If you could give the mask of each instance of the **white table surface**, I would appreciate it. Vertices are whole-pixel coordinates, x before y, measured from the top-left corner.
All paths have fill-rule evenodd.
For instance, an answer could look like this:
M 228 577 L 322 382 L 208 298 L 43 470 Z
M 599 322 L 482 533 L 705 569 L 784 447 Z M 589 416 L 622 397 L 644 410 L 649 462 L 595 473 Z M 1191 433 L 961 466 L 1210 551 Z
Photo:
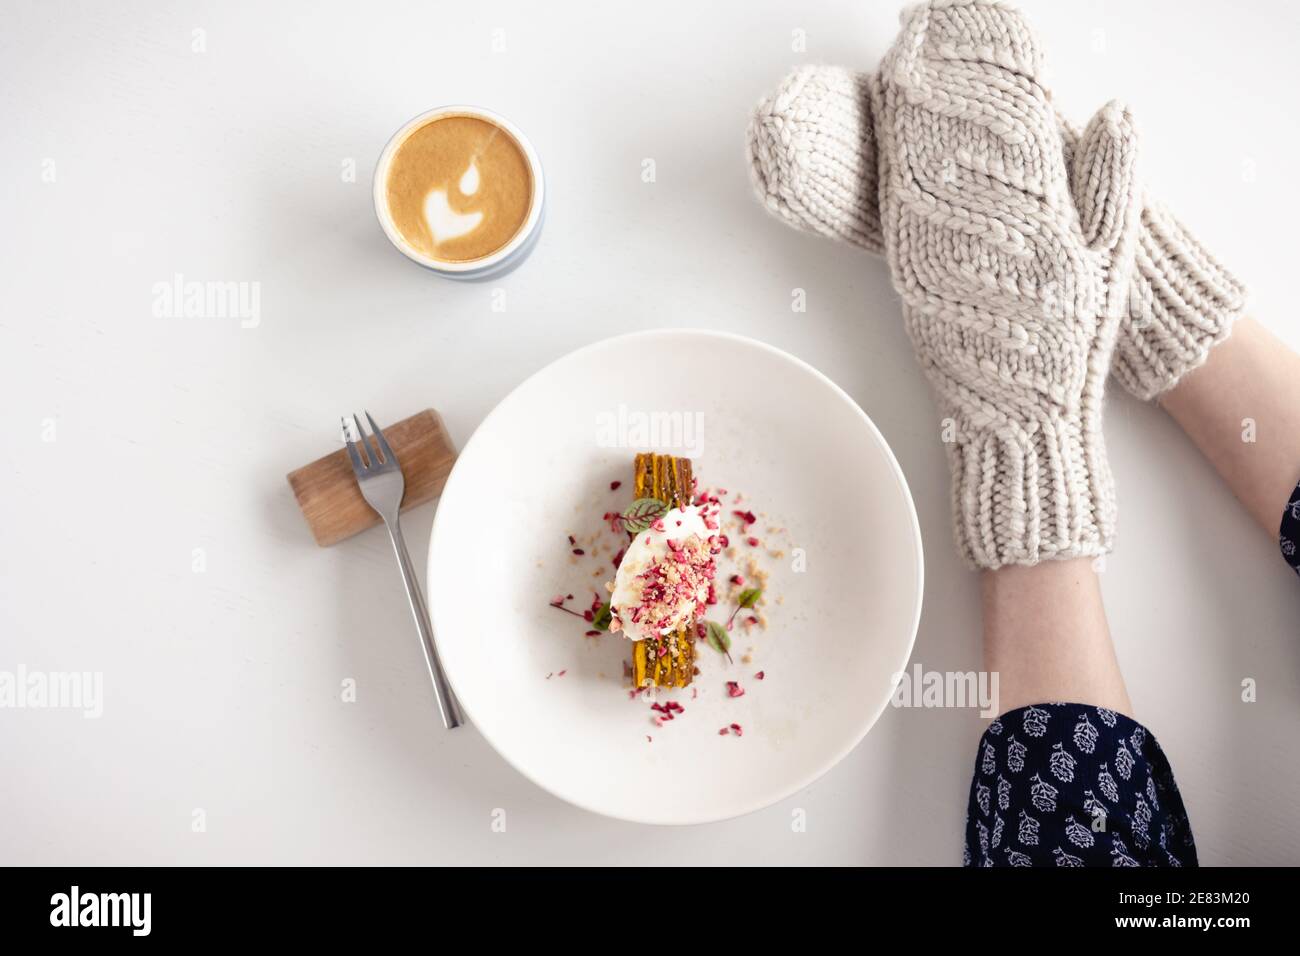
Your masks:
M 727 824 L 657 832 L 588 815 L 549 796 L 512 771 L 474 730 L 442 732 L 387 540 L 379 529 L 325 551 L 312 544 L 283 475 L 336 445 L 338 413 L 365 406 L 386 422 L 434 405 L 460 444 L 509 389 L 543 364 L 594 339 L 653 326 L 702 326 L 753 335 L 811 362 L 841 384 L 881 427 L 910 480 L 927 546 L 927 599 L 913 660 L 940 671 L 979 667 L 977 579 L 954 556 L 938 418 L 911 355 L 882 262 L 781 227 L 752 201 L 741 146 L 748 110 L 793 64 L 816 61 L 872 67 L 896 31 L 896 3 L 453 5 L 448 3 L 6 3 L 0 35 L 1 377 L 6 424 L 0 530 L 0 670 L 102 671 L 105 713 L 97 721 L 66 710 L 0 710 L 0 863 L 633 863 L 956 864 L 980 718 L 968 710 L 889 710 L 861 746 L 825 778 L 784 803 Z M 1165 416 L 1117 392 L 1108 405 L 1107 432 L 1121 499 L 1119 544 L 1102 575 L 1110 620 L 1136 708 L 1171 755 L 1205 863 L 1299 863 L 1300 582 Z M 1255 286 L 1257 315 L 1292 345 L 1300 345 L 1300 320 L 1290 296 L 1300 180 L 1295 174 L 1300 9 L 1291 3 L 1045 2 L 1024 4 L 1048 47 L 1057 96 L 1075 117 L 1122 95 L 1143 122 L 1148 173 L 1158 192 Z M 510 116 L 531 136 L 546 165 L 551 201 L 543 242 L 523 269 L 490 285 L 455 285 L 421 272 L 387 245 L 370 212 L 370 170 L 387 136 L 411 115 L 445 102 L 478 102 Z M 155 318 L 153 285 L 174 277 L 261 283 L 261 320 Z M 422 569 L 433 507 L 410 513 L 406 533 Z M 1242 679 L 1258 681 L 1258 702 L 1240 702 Z M 807 313 L 791 312 L 792 289 L 806 289 Z M 644 158 L 656 160 L 657 182 L 640 181 Z M 357 702 L 340 700 L 343 680 L 356 680 Z M 806 31 L 807 52 L 791 52 L 793 30 Z

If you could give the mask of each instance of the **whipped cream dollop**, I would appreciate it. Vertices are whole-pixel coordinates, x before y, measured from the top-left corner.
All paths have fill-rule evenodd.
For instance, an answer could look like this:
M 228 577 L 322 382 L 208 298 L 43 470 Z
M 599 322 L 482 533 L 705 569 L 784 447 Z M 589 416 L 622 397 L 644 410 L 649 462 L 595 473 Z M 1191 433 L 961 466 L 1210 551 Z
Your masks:
M 612 615 L 611 628 L 634 641 L 673 633 L 703 617 L 709 604 L 715 601 L 716 554 L 720 551 L 716 506 L 690 506 L 671 510 L 630 541 L 616 574 L 610 601 Z

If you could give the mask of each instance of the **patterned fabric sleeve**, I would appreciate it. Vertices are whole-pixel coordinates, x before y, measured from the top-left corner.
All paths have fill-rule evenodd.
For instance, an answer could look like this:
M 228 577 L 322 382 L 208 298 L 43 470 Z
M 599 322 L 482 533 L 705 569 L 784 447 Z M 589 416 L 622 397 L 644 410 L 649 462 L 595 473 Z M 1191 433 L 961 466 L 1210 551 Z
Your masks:
M 1070 703 L 1045 703 L 1010 711 L 991 723 L 980 742 L 970 794 L 963 863 L 968 866 L 1099 866 L 1138 867 L 1197 866 L 1197 857 L 1189 822 L 1168 761 L 1152 734 L 1130 718 L 1105 708 Z
M 1290 498 L 1284 511 L 1279 533 L 1279 542 L 1282 555 L 1294 571 L 1300 576 L 1300 483 L 1298 483 Z

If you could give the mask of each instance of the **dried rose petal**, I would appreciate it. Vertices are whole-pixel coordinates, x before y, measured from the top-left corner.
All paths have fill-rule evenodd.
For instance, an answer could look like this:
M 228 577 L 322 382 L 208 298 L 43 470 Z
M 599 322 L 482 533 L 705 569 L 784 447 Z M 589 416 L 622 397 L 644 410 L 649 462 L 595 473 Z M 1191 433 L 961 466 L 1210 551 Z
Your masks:
M 744 690 L 737 681 L 727 681 L 726 683 L 728 695 L 731 698 L 735 698 L 744 696 L 745 692 Z

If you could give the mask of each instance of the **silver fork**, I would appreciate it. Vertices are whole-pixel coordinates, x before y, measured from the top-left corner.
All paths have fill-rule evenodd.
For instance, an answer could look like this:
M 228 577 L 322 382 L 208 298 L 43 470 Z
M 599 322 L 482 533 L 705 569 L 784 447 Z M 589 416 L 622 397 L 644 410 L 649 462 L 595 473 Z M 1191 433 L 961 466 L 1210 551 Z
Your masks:
M 356 433 L 355 439 L 348 418 L 342 418 L 343 435 L 360 489 L 365 500 L 382 518 L 390 536 L 396 554 L 444 725 L 449 729 L 459 727 L 463 722 L 460 706 L 445 676 L 437 651 L 427 607 L 401 532 L 399 517 L 400 506 L 404 491 L 404 479 L 396 457 L 372 416 L 366 412 L 375 445 L 370 444 L 357 414 L 352 415 Z

